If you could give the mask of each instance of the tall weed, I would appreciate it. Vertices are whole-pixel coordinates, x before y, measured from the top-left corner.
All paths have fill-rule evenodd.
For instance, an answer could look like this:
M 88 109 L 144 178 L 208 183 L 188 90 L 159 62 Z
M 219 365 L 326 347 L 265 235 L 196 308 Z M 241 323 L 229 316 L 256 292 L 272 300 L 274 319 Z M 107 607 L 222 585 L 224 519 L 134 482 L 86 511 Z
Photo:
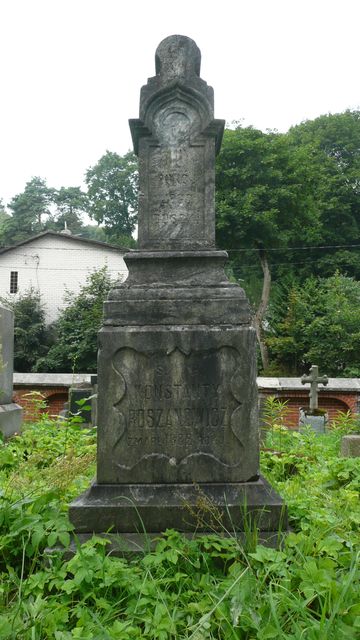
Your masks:
M 67 503 L 88 484 L 94 471 L 95 449 L 95 431 L 81 429 L 76 422 L 55 423 L 45 416 L 38 424 L 26 427 L 25 433 L 0 446 L 1 523 L 0 530 L 0 637 L 6 640 L 73 640 L 134 640 L 142 638 L 158 640 L 234 640 L 268 640 L 274 638 L 306 640 L 342 640 L 360 637 L 359 506 L 360 462 L 356 459 L 345 459 L 338 456 L 342 428 L 323 436 L 281 432 L 282 456 L 268 450 L 262 453 L 262 470 L 288 503 L 291 529 L 279 550 L 256 544 L 256 537 L 247 548 L 234 532 L 215 533 L 190 539 L 171 529 L 159 537 L 155 548 L 131 558 L 118 558 L 108 554 L 106 539 L 96 536 L 78 547 L 74 556 L 66 562 L 58 553 L 44 561 L 44 547 L 69 543 L 71 527 L 67 517 Z M 269 431 L 267 448 L 277 451 L 278 433 Z M 217 526 L 221 523 L 213 511 Z

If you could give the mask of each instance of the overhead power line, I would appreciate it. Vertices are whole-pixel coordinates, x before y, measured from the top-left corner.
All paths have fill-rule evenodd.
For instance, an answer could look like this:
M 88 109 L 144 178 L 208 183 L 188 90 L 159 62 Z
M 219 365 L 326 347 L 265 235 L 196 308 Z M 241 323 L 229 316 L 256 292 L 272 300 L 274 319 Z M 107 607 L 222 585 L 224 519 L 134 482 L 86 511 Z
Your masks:
M 233 252 L 250 252 L 271 251 L 275 251 L 273 252 L 280 251 L 282 252 L 287 251 L 296 251 L 314 249 L 316 250 L 321 249 L 321 250 L 339 248 L 360 248 L 360 244 L 352 244 L 350 245 L 322 245 L 316 246 L 318 245 L 295 247 L 273 248 L 267 247 L 262 249 L 260 248 L 252 248 L 244 249 L 246 248 L 233 249 L 227 248 L 226 251 Z

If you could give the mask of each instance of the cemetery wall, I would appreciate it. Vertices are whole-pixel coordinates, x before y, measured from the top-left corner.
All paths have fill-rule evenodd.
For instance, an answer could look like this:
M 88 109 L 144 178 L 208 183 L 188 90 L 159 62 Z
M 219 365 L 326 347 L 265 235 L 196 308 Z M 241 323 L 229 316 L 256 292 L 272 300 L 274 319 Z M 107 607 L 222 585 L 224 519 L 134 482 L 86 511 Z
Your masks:
M 58 415 L 68 398 L 68 391 L 74 382 L 90 382 L 90 374 L 30 374 L 24 374 L 14 373 L 14 401 L 24 409 L 24 421 L 31 421 L 37 416 L 33 401 L 28 394 L 33 391 L 42 393 L 45 397 L 47 405 L 45 411 L 52 415 Z M 308 406 L 308 388 L 302 386 L 299 378 L 286 378 L 284 383 L 281 378 L 267 378 L 257 377 L 261 405 L 267 396 L 273 395 L 281 400 L 287 401 L 289 411 L 286 422 L 290 428 L 298 427 L 299 407 Z M 360 413 L 360 379 L 330 379 L 328 387 L 319 391 L 319 407 L 328 412 L 330 420 L 334 418 L 339 411 L 355 413 Z
M 283 401 L 287 402 L 288 413 L 286 423 L 290 428 L 296 428 L 298 425 L 300 407 L 309 407 L 309 384 L 302 385 L 300 378 L 267 378 L 259 377 L 258 381 L 260 401 L 262 405 L 266 397 L 271 395 Z M 319 408 L 327 411 L 329 416 L 330 421 L 334 419 L 339 411 L 344 412 L 350 411 L 353 415 L 360 412 L 360 378 L 329 378 L 327 386 L 319 385 L 318 391 L 319 397 Z
M 90 374 L 48 374 L 14 373 L 14 401 L 22 407 L 24 411 L 24 421 L 30 422 L 36 420 L 41 413 L 48 413 L 52 416 L 59 415 L 68 399 L 69 388 L 75 383 L 90 382 Z M 46 407 L 39 410 L 36 405 L 36 399 L 39 393 L 42 395 L 46 403 Z

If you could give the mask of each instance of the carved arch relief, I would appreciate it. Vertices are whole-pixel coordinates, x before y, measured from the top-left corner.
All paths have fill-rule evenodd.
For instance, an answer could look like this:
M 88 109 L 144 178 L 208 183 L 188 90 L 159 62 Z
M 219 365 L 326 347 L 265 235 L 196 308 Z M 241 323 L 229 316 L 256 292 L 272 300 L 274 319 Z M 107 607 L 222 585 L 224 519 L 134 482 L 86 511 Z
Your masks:
M 128 472 L 135 468 L 140 469 L 159 460 L 173 468 L 186 467 L 190 474 L 193 464 L 198 468 L 207 459 L 214 466 L 226 469 L 238 467 L 242 463 L 248 440 L 250 398 L 246 397 L 248 387 L 246 379 L 242 375 L 242 359 L 238 350 L 232 347 L 224 346 L 217 349 L 185 351 L 177 347 L 169 351 L 159 351 L 147 353 L 126 347 L 118 350 L 113 358 L 112 369 L 116 379 L 113 388 L 117 389 L 113 409 L 112 459 L 119 471 Z

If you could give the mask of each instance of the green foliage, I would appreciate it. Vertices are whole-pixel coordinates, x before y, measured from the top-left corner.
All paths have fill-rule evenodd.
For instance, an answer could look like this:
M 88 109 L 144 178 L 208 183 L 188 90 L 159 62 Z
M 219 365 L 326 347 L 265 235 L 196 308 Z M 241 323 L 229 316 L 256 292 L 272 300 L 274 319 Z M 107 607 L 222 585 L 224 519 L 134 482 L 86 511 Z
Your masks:
M 64 561 L 61 553 L 53 552 L 51 559 L 43 553 L 47 546 L 68 545 L 72 528 L 67 518 L 66 504 L 88 484 L 94 471 L 95 451 L 95 432 L 83 429 L 74 421 L 53 422 L 45 415 L 39 424 L 25 426 L 25 432 L 0 446 L 0 573 L 0 636 L 5 640 L 70 640 L 75 637 L 84 640 L 130 640 L 144 638 L 160 640 L 259 640 L 305 638 L 312 640 L 346 640 L 360 635 L 359 574 L 360 460 L 339 458 L 339 445 L 344 426 L 323 437 L 310 432 L 282 434 L 283 456 L 267 451 L 262 454 L 262 470 L 282 494 L 288 504 L 291 529 L 279 550 L 257 544 L 247 552 L 237 538 L 211 534 L 190 539 L 170 529 L 159 537 L 155 549 L 132 557 L 118 558 L 108 554 L 106 538 L 94 536 L 84 544 L 78 543 L 76 554 Z M 279 431 L 272 429 L 268 435 L 268 448 L 279 451 Z M 272 422 L 279 419 L 273 405 Z
M 261 344 L 262 361 L 267 374 L 276 373 L 298 374 L 311 361 L 330 363 L 326 368 L 335 375 L 359 375 L 358 338 L 350 310 L 345 312 L 339 327 L 347 332 L 347 324 L 351 325 L 350 337 L 338 359 L 333 357 L 338 331 L 330 320 L 324 323 L 323 312 L 319 309 L 319 317 L 305 333 L 307 318 L 301 315 L 310 311 L 300 296 L 312 286 L 306 281 L 311 277 L 332 278 L 337 270 L 345 276 L 360 279 L 360 188 L 360 111 L 348 111 L 344 113 L 322 116 L 292 128 L 288 133 L 262 132 L 249 127 L 225 131 L 223 146 L 217 161 L 216 185 L 217 237 L 220 245 L 230 250 L 231 274 L 241 281 L 252 303 L 258 308 L 253 321 Z M 275 333 L 266 342 L 270 348 L 270 367 L 264 354 L 264 330 L 269 327 Z M 268 292 L 270 285 L 270 274 L 272 283 L 270 298 L 272 313 L 267 318 Z M 311 340 L 312 329 L 317 336 L 317 346 Z M 280 288 L 284 289 L 282 297 L 285 306 L 280 307 Z M 332 347 L 326 359 L 325 352 L 332 339 Z M 295 328 L 291 316 L 296 316 L 298 322 Z M 319 297 L 314 290 L 314 301 L 320 302 Z M 275 307 L 280 310 L 277 317 L 274 312 Z M 262 290 L 262 280 L 268 285 Z
M 54 191 L 54 203 L 56 207 L 56 212 L 52 217 L 51 221 L 47 223 L 47 228 L 52 229 L 56 231 L 60 231 L 64 229 L 66 224 L 67 228 L 73 233 L 79 233 L 83 230 L 82 216 L 87 210 L 88 203 L 86 194 L 81 191 L 80 187 L 61 187 L 60 190 Z
M 307 159 L 303 149 L 299 150 L 291 146 L 287 135 L 274 132 L 264 133 L 251 127 L 244 128 L 238 126 L 234 129 L 225 131 L 222 149 L 218 157 L 216 167 L 216 224 L 217 238 L 220 245 L 230 250 L 230 257 L 235 275 L 248 279 L 258 263 L 258 250 L 263 249 L 285 248 L 294 244 L 313 243 L 321 239 L 317 207 L 307 175 Z M 269 261 L 277 262 L 276 253 Z
M 2 231 L 1 241 L 2 245 L 11 245 L 26 239 L 31 236 L 44 230 L 45 226 L 45 221 L 48 217 L 50 213 L 50 205 L 53 199 L 54 194 L 54 190 L 47 187 L 46 181 L 39 177 L 34 177 L 26 184 L 23 192 L 13 197 L 9 205 L 12 216 L 4 222 L 1 227 Z
M 54 326 L 56 336 L 55 343 L 49 350 L 46 356 L 38 360 L 34 370 L 52 372 L 94 372 L 97 368 L 97 333 L 101 327 L 103 314 L 103 304 L 111 287 L 112 282 L 106 267 L 92 272 L 88 275 L 86 282 L 77 294 L 67 291 L 65 298 L 66 306 L 61 312 L 57 321 Z
M 305 122 L 290 129 L 288 135 L 290 143 L 295 149 L 302 149 L 306 155 L 311 187 L 317 206 L 321 227 L 321 245 L 332 245 L 332 249 L 312 250 L 308 259 L 298 268 L 303 278 L 311 275 L 330 276 L 339 268 L 343 274 L 360 278 L 360 258 L 357 248 L 360 238 L 360 112 L 347 110 L 343 113 L 322 115 L 314 120 Z M 338 245 L 351 245 L 340 249 Z
M 235 251 L 230 255 L 236 274 L 250 281 L 257 264 L 257 250 L 263 248 L 267 250 L 286 249 L 284 253 L 276 251 L 269 256 L 273 279 L 277 279 L 290 272 L 304 279 L 311 275 L 332 276 L 337 268 L 347 275 L 360 278 L 360 258 L 356 246 L 360 241 L 360 111 L 347 111 L 339 114 L 329 114 L 293 127 L 287 134 L 259 131 L 250 127 L 237 126 L 232 130 L 226 130 L 221 152 L 217 160 L 216 187 L 217 235 L 220 245 Z M 295 248 L 311 246 L 306 253 Z M 242 249 L 240 255 L 235 254 L 237 249 Z M 350 245 L 342 248 L 337 245 Z
M 107 242 L 106 232 L 104 228 L 98 225 L 89 225 L 91 224 L 82 226 L 80 235 L 83 237 L 102 242 Z
M 50 338 L 50 334 L 46 327 L 44 306 L 38 291 L 31 286 L 26 292 L 16 295 L 16 298 L 10 297 L 0 299 L 3 304 L 14 312 L 14 370 L 20 372 L 28 372 L 32 371 L 38 359 L 44 355 L 47 351 Z
M 136 156 L 130 151 L 122 157 L 113 152 L 107 151 L 97 164 L 87 170 L 85 179 L 88 187 L 89 211 L 90 216 L 105 227 L 107 237 L 110 242 L 118 242 L 123 236 L 131 238 L 131 235 L 135 228 L 137 205 L 137 186 L 138 180 Z
M 330 278 L 309 278 L 302 286 L 293 281 L 289 283 L 289 288 L 278 286 L 270 306 L 269 321 L 272 333 L 267 339 L 273 361 L 273 372 L 291 374 L 298 374 L 307 370 L 310 364 L 316 362 L 322 371 L 328 375 L 350 377 L 360 376 L 360 282 L 337 273 Z

